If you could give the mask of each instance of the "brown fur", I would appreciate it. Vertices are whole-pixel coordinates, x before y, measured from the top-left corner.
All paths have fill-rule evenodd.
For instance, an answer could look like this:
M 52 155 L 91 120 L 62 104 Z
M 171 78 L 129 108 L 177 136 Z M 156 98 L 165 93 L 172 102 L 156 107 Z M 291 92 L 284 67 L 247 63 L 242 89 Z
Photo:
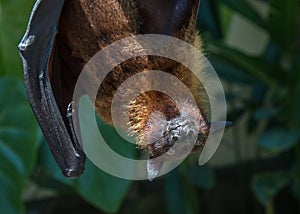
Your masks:
M 66 0 L 59 26 L 59 33 L 56 51 L 63 55 L 63 63 L 67 63 L 66 69 L 70 69 L 69 72 L 64 71 L 60 74 L 63 80 L 63 88 L 74 88 L 74 84 L 67 82 L 71 75 L 78 78 L 80 72 L 83 67 L 93 55 L 106 46 L 114 42 L 124 38 L 139 34 L 142 26 L 142 19 L 139 6 L 136 1 L 132 0 Z M 206 108 L 206 99 L 205 92 L 201 84 L 193 74 L 186 68 L 178 63 L 166 58 L 150 56 L 142 56 L 125 61 L 113 69 L 105 79 L 99 89 L 95 106 L 96 110 L 104 121 L 110 124 L 112 123 L 111 114 L 111 107 L 112 99 L 116 91 L 122 82 L 132 75 L 147 70 L 162 70 L 174 75 L 185 84 L 192 92 L 201 111 L 204 112 Z M 154 111 L 161 111 L 168 120 L 179 115 L 178 108 L 172 99 L 163 93 L 154 91 L 150 91 L 139 95 L 136 99 L 131 101 L 129 108 L 130 120 L 132 127 L 132 133 L 137 135 L 137 143 L 142 149 L 146 147 L 144 140 L 143 134 L 151 113 Z M 201 49 L 201 44 L 195 26 L 197 8 L 193 8 L 189 15 L 191 15 L 187 24 L 183 26 L 181 30 L 174 35 L 178 38 L 182 39 L 189 43 L 194 44 Z M 65 102 L 64 107 L 72 98 L 72 90 L 63 90 Z M 98 74 L 96 72 L 91 79 L 91 85 L 97 85 Z M 130 51 L 130 46 L 134 47 L 138 44 L 129 44 L 128 51 Z M 106 60 L 110 60 L 112 56 L 107 56 Z M 202 65 L 197 65 L 200 71 Z M 122 53 L 126 55 L 126 50 Z

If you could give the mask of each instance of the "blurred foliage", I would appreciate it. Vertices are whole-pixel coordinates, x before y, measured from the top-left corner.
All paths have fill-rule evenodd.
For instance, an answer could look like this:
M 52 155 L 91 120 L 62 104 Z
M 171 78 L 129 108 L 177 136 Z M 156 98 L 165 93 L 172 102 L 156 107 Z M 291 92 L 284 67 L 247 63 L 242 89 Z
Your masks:
M 288 167 L 255 174 L 251 182 L 245 184 L 251 187 L 259 202 L 266 207 L 266 212 L 270 212 L 269 206 L 279 192 L 284 188 L 289 186 L 296 198 L 300 200 L 300 68 L 299 2 L 295 0 L 284 1 L 276 0 L 265 1 L 270 7 L 268 15 L 264 18 L 248 0 L 202 0 L 199 16 L 199 27 L 206 45 L 206 49 L 210 60 L 220 76 L 231 86 L 245 85 L 250 88 L 252 92 L 250 97 L 245 98 L 244 94 L 231 91 L 229 86 L 227 93 L 229 106 L 238 101 L 241 105 L 237 107 L 230 108 L 229 120 L 236 122 L 245 114 L 251 115 L 247 121 L 248 132 L 253 133 L 257 127 L 262 127 L 257 142 L 258 150 L 268 157 L 282 157 L 284 152 L 292 157 Z M 43 140 L 28 103 L 22 85 L 22 66 L 16 48 L 25 30 L 33 0 L 0 0 L 0 161 L 0 213 L 10 214 L 25 213 L 24 202 L 29 203 L 39 198 L 23 197 L 28 181 L 35 183 L 43 190 L 54 190 L 53 198 L 69 197 L 77 195 L 93 206 L 105 212 L 116 212 L 120 209 L 126 211 L 126 205 L 131 208 L 130 201 L 134 200 L 132 208 L 147 213 L 157 212 L 150 208 L 154 202 L 161 207 L 161 212 L 176 213 L 199 213 L 203 208 L 204 192 L 208 192 L 218 184 L 214 168 L 208 166 L 196 167 L 187 160 L 178 168 L 164 177 L 152 182 L 134 182 L 118 179 L 97 169 L 91 162 L 87 162 L 85 173 L 80 179 L 69 180 L 63 177 L 52 157 L 47 146 Z M 231 23 L 232 16 L 237 13 L 268 34 L 269 42 L 264 52 L 260 55 L 252 56 L 227 44 L 225 40 Z M 125 154 L 131 158 L 135 155 L 130 148 L 122 148 L 125 144 L 112 128 L 99 124 L 113 142 L 120 142 L 112 147 L 121 149 L 120 153 Z M 152 188 L 157 192 L 147 195 L 148 187 Z M 258 161 L 262 161 L 266 156 L 259 156 Z M 227 192 L 223 196 L 225 201 Z
M 2 77 L 0 80 L 0 143 L 0 169 L 1 167 L 0 176 L 0 192 L 1 212 L 9 214 L 19 213 L 24 210 L 21 195 L 24 188 L 26 179 L 32 170 L 36 159 L 38 143 L 37 125 L 28 104 L 21 82 L 15 79 Z
M 45 141 L 40 150 L 40 158 L 37 164 L 41 170 L 49 176 L 55 178 L 56 180 L 69 186 L 77 193 L 82 197 L 88 202 L 94 206 L 100 209 L 110 213 L 115 212 L 120 208 L 121 203 L 124 199 L 131 183 L 131 181 L 127 180 L 123 180 L 110 175 L 98 169 L 94 164 L 87 160 L 84 173 L 80 178 L 71 180 L 64 177 L 61 172 L 54 160 L 52 155 Z M 123 154 L 130 158 L 134 158 L 133 149 L 129 148 L 122 138 L 116 134 L 116 131 L 106 125 L 101 124 L 101 130 L 104 134 L 104 137 L 108 135 L 113 136 L 107 142 L 112 142 L 116 143 L 115 147 L 118 147 L 119 150 L 122 150 Z M 39 175 L 40 174 L 36 174 L 35 180 L 40 180 Z
M 1 0 L 0 3 L 0 75 L 5 75 L 14 76 L 20 79 L 22 74 L 21 69 L 21 60 L 19 56 L 18 52 L 16 48 L 22 36 L 25 31 L 26 27 L 29 17 L 30 11 L 33 5 L 34 0 Z
M 264 127 L 257 141 L 257 145 L 270 155 L 280 157 L 285 150 L 293 157 L 293 161 L 285 171 L 275 171 L 258 174 L 253 178 L 252 183 L 253 190 L 262 204 L 268 205 L 282 188 L 290 184 L 295 194 L 299 199 L 299 175 L 300 119 L 299 115 L 300 103 L 299 95 L 300 83 L 300 42 L 299 38 L 300 34 L 299 28 L 300 24 L 299 2 L 295 0 L 288 1 L 272 0 L 268 1 L 270 7 L 268 16 L 264 18 L 246 1 L 219 0 L 221 10 L 225 6 L 228 10 L 232 10 L 238 13 L 252 23 L 268 34 L 270 39 L 266 49 L 260 56 L 250 56 L 237 49 L 232 48 L 224 42 L 224 37 L 218 38 L 214 34 L 207 32 L 204 37 L 207 42 L 207 47 L 208 51 L 212 56 L 212 63 L 218 71 L 221 76 L 232 84 L 248 84 L 252 90 L 252 96 L 247 99 L 240 93 L 236 93 L 234 99 L 241 101 L 243 112 L 251 114 L 248 122 L 249 132 L 253 131 L 252 127 Z M 234 112 L 238 109 L 234 109 L 230 114 L 232 120 L 236 120 L 242 115 Z M 226 31 L 221 34 L 226 36 Z

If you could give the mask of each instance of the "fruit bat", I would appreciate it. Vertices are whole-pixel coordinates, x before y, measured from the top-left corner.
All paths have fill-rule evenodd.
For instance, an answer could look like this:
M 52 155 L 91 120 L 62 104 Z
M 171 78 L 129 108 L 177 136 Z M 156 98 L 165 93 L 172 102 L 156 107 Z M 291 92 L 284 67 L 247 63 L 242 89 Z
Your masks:
M 124 38 L 140 34 L 161 34 L 176 37 L 201 49 L 201 42 L 196 27 L 196 21 L 200 0 L 64 0 L 39 0 L 34 5 L 26 32 L 19 46 L 19 52 L 23 61 L 25 86 L 29 101 L 47 142 L 57 163 L 66 177 L 77 177 L 84 171 L 85 155 L 74 132 L 72 121 L 72 98 L 76 82 L 83 67 L 95 53 L 112 43 Z M 175 102 L 164 93 L 156 91 L 148 91 L 141 94 L 131 101 L 128 109 L 130 118 L 131 132 L 136 138 L 136 144 L 140 149 L 148 151 L 150 160 L 147 167 L 150 180 L 156 177 L 163 163 L 151 162 L 151 159 L 159 156 L 170 149 L 178 139 L 188 134 L 190 128 Z M 198 138 L 193 150 L 200 148 L 205 142 L 210 126 L 206 119 L 207 107 L 207 99 L 202 85 L 190 71 L 179 63 L 162 57 L 150 56 L 140 56 L 122 63 L 113 69 L 101 84 L 96 99 L 95 108 L 102 120 L 109 124 L 112 123 L 111 112 L 110 108 L 114 94 L 122 82 L 132 75 L 145 70 L 161 70 L 176 76 L 192 91 L 198 106 L 193 106 L 188 102 L 181 103 L 191 119 L 200 119 L 202 125 L 198 133 Z M 159 124 L 166 124 L 165 129 L 156 141 L 150 140 L 157 135 Z

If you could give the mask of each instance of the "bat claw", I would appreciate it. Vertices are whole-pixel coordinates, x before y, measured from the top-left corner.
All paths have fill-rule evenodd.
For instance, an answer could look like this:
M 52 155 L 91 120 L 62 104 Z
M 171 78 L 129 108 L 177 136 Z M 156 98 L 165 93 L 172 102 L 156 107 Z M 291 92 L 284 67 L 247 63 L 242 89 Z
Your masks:
M 77 178 L 81 173 L 79 175 L 77 167 L 75 168 L 69 168 L 65 169 L 63 173 L 65 177 L 70 178 Z

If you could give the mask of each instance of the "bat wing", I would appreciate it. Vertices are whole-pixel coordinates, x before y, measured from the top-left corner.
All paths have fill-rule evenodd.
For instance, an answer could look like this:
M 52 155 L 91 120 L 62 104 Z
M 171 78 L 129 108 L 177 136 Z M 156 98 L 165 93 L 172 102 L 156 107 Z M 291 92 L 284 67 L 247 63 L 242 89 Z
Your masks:
M 26 32 L 18 47 L 23 62 L 25 87 L 29 101 L 47 142 L 57 163 L 66 177 L 77 177 L 84 171 L 85 156 L 82 150 L 70 128 L 71 123 L 66 123 L 64 119 L 66 116 L 61 114 L 59 109 L 51 86 L 49 74 L 51 68 L 49 65 L 57 31 L 57 27 L 59 19 L 64 2 L 63 0 L 41 0 L 36 2 L 32 11 Z

